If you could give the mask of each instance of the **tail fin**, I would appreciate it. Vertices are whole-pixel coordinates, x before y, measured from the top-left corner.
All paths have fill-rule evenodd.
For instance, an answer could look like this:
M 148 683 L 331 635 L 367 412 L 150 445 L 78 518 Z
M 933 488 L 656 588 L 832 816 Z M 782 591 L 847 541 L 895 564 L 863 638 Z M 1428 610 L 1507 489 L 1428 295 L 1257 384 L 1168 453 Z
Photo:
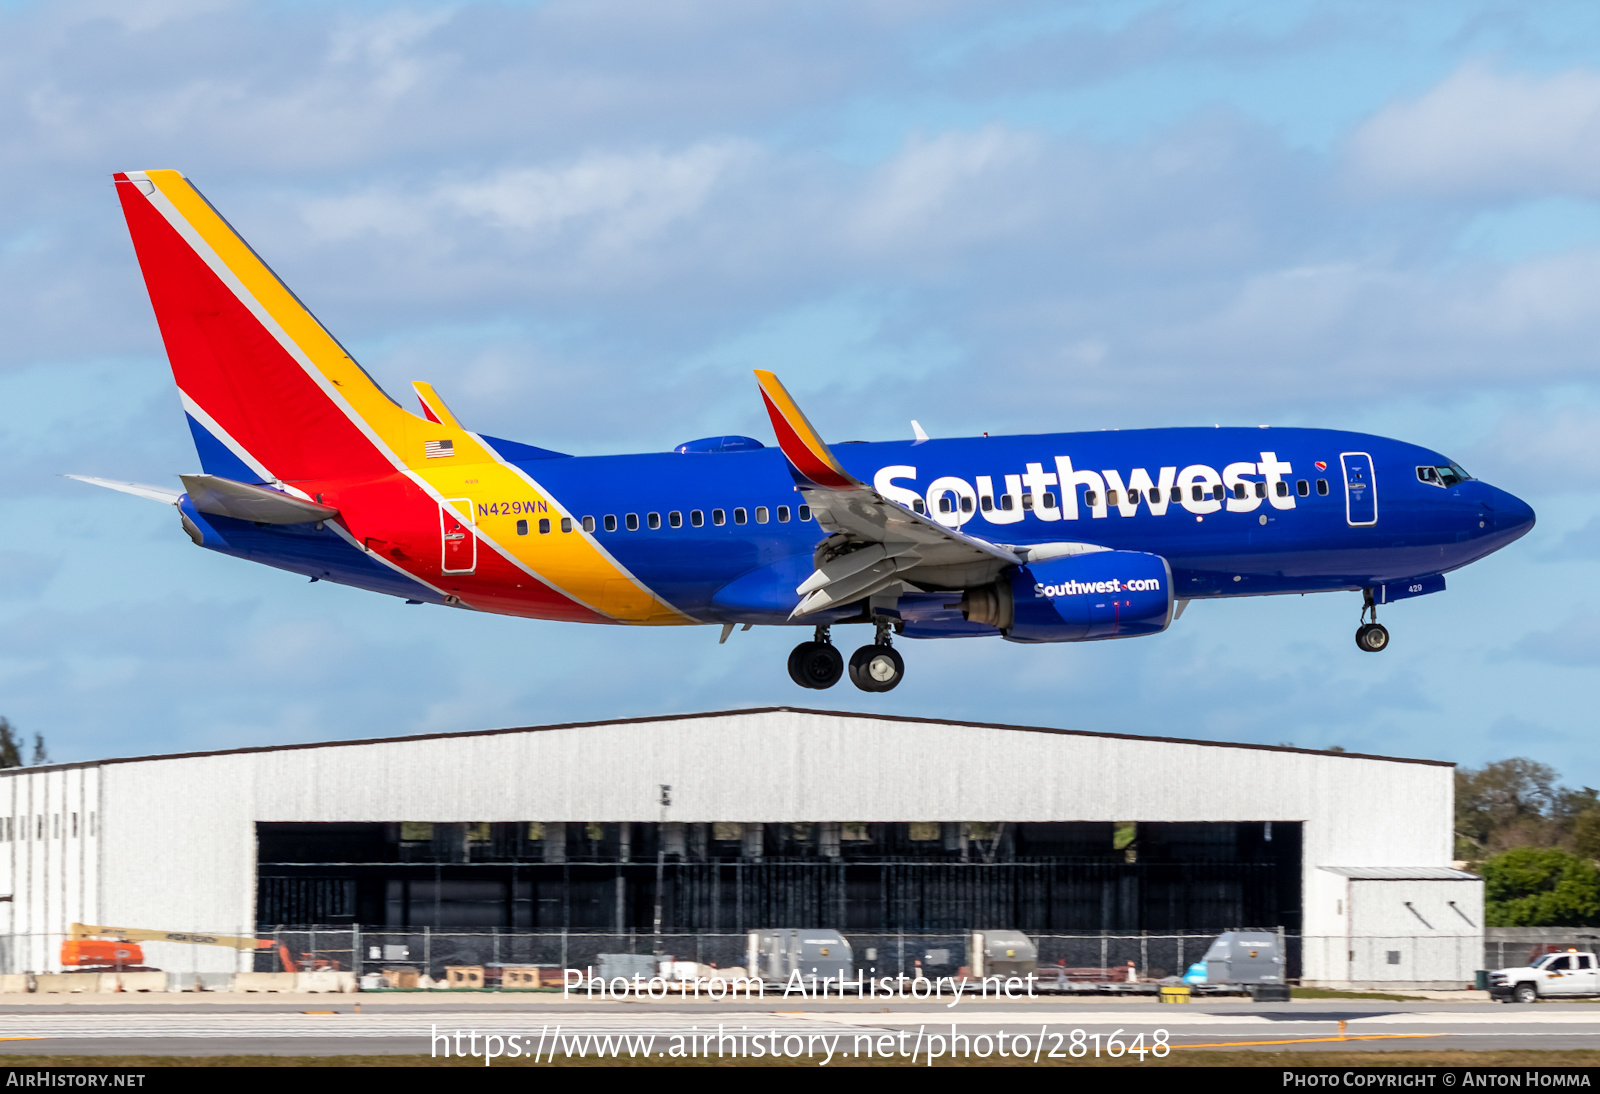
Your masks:
M 174 170 L 117 173 L 117 191 L 204 469 L 211 474 L 246 482 L 287 481 L 386 474 L 404 463 L 396 455 L 419 420 L 390 399 L 184 176 Z

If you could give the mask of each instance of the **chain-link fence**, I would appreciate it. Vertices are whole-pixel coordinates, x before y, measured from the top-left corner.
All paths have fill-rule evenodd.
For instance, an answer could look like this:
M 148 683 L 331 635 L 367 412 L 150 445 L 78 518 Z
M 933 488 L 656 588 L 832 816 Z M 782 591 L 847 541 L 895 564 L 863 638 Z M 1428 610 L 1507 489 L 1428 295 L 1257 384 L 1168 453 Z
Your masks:
M 267 944 L 250 952 L 213 945 L 144 940 L 137 965 L 183 975 L 330 970 L 363 974 L 401 968 L 442 981 L 449 966 L 484 966 L 492 983 L 503 966 L 540 966 L 551 969 L 599 969 L 602 954 L 650 955 L 722 969 L 746 966 L 749 937 L 747 932 L 621 933 L 545 931 L 324 928 L 258 928 L 252 936 Z M 1528 957 L 1530 942 L 1519 938 L 1484 939 L 1478 935 L 1376 937 L 1308 936 L 1266 927 L 1281 939 L 1288 978 L 1336 982 L 1443 984 L 1471 980 L 1475 969 L 1521 964 Z M 1033 935 L 1041 983 L 1109 983 L 1177 978 L 1202 957 L 1223 929 L 1203 931 L 1148 933 L 1073 932 Z M 949 976 L 973 965 L 969 932 L 846 932 L 856 970 L 875 976 Z M 60 971 L 64 934 L 0 935 L 0 972 L 11 974 Z M 1593 943 L 1575 936 L 1569 943 L 1593 950 Z M 253 934 L 235 929 L 221 935 Z
M 382 930 L 298 927 L 257 930 L 253 936 L 267 944 L 249 953 L 212 945 L 143 941 L 141 965 L 182 973 L 335 969 L 360 974 L 404 967 L 440 980 L 449 966 L 540 966 L 567 969 L 598 968 L 601 954 L 657 955 L 719 968 L 743 967 L 747 960 L 748 932 L 665 933 L 519 932 L 504 930 Z M 1203 955 L 1220 930 L 1173 933 L 1116 934 L 1097 932 L 1033 935 L 1043 976 L 1066 970 L 1074 979 L 1106 982 L 1179 976 Z M 868 975 L 948 976 L 971 964 L 969 933 L 845 933 L 857 968 Z M 0 935 L 0 972 L 13 973 L 59 970 L 63 934 Z M 1299 938 L 1283 932 L 1292 974 L 1298 962 Z

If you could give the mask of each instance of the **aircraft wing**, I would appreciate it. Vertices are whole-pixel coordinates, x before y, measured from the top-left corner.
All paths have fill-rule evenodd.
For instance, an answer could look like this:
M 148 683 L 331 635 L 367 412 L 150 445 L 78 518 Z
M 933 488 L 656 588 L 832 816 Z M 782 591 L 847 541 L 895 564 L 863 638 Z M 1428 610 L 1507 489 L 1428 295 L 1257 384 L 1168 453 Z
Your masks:
M 985 541 L 948 527 L 890 500 L 849 474 L 833 455 L 773 373 L 755 371 L 771 421 L 799 489 L 822 529 L 838 537 L 843 551 L 826 560 L 797 590 L 804 597 L 793 613 L 794 617 L 868 597 L 899 582 L 908 571 L 944 571 L 956 586 L 984 583 L 1006 568 L 1026 562 L 1029 552 Z

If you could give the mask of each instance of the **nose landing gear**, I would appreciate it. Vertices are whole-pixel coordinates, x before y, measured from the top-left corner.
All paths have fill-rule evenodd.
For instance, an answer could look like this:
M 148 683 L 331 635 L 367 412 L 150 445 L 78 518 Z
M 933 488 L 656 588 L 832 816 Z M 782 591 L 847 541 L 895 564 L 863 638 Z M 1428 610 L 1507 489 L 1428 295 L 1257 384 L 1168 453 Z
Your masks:
M 1364 604 L 1362 612 L 1362 623 L 1358 628 L 1355 637 L 1356 645 L 1365 652 L 1381 652 L 1386 649 L 1389 643 L 1389 631 L 1376 621 L 1376 609 L 1372 589 L 1364 589 Z M 1366 622 L 1370 613 L 1371 622 Z
M 792 680 L 802 687 L 821 690 L 832 687 L 843 675 L 845 667 L 842 654 L 831 644 L 828 626 L 818 626 L 815 631 L 814 640 L 796 645 L 788 659 L 788 670 Z
M 886 692 L 897 686 L 904 676 L 904 660 L 890 645 L 890 622 L 880 617 L 876 622 L 876 637 L 873 644 L 859 649 L 850 658 L 849 669 L 852 682 L 863 691 L 874 692 Z

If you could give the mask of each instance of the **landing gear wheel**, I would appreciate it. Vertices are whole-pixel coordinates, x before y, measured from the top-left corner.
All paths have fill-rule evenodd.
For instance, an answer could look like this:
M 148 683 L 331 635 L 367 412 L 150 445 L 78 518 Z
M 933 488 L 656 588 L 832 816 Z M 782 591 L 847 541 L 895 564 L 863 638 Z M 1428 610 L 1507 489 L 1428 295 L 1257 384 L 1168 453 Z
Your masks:
M 888 645 L 875 645 L 861 647 L 852 656 L 849 666 L 851 680 L 861 690 L 871 692 L 885 692 L 891 690 L 900 683 L 904 675 L 904 663 L 898 652 Z
M 802 687 L 821 690 L 829 688 L 839 681 L 845 669 L 842 654 L 829 643 L 813 641 L 802 643 L 795 647 L 788 659 L 788 670 L 792 680 Z
M 1380 652 L 1387 648 L 1389 641 L 1389 634 L 1386 628 L 1381 624 L 1374 623 L 1361 625 L 1356 632 L 1356 645 L 1365 652 Z

